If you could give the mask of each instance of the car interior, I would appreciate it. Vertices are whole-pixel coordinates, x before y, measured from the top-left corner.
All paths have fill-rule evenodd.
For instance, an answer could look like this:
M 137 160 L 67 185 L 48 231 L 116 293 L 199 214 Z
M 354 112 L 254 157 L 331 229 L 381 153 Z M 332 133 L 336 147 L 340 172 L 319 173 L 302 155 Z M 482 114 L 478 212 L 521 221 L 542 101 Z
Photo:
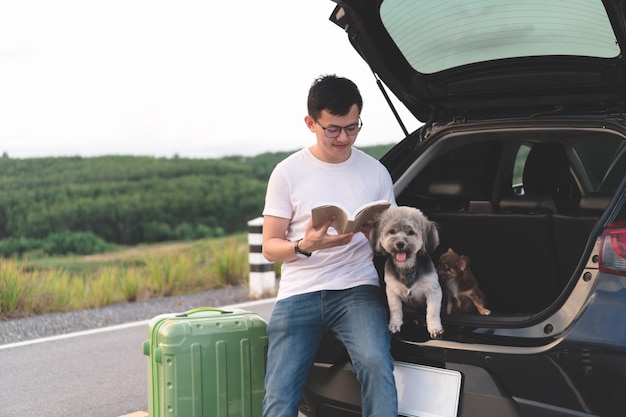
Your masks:
M 538 313 L 552 305 L 567 286 L 583 261 L 584 250 L 596 240 L 589 237 L 599 217 L 610 202 L 614 189 L 603 189 L 603 178 L 608 177 L 609 164 L 623 144 L 623 139 L 615 135 L 597 133 L 584 135 L 569 131 L 530 131 L 526 132 L 483 132 L 441 140 L 439 146 L 431 146 L 424 154 L 425 165 L 416 163 L 408 169 L 399 183 L 406 185 L 397 194 L 397 204 L 418 207 L 431 220 L 438 224 L 440 244 L 432 257 L 435 262 L 449 248 L 470 258 L 470 266 L 486 296 L 488 308 L 492 310 L 492 318 L 501 315 L 530 315 Z M 594 149 L 593 166 L 579 163 L 589 155 L 579 155 L 581 149 Z M 584 147 L 587 141 L 594 141 L 594 147 Z M 603 163 L 608 166 L 598 168 Z

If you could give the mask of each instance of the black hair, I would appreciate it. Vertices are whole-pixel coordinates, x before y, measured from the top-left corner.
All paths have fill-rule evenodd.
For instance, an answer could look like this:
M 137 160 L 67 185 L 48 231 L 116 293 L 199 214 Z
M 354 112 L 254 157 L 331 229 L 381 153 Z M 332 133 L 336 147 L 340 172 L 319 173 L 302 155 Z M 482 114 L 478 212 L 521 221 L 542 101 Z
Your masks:
M 339 116 L 347 115 L 352 107 L 355 103 L 361 113 L 363 103 L 361 95 L 355 83 L 348 79 L 331 74 L 318 77 L 312 84 L 310 88 L 307 103 L 308 113 L 314 120 L 318 119 L 324 109 L 331 114 Z

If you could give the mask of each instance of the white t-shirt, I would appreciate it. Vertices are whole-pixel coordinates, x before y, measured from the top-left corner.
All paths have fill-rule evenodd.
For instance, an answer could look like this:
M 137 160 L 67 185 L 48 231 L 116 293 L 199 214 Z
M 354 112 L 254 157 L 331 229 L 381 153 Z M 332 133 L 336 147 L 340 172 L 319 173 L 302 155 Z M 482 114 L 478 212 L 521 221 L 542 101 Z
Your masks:
M 391 177 L 387 170 L 379 161 L 357 149 L 353 148 L 349 159 L 342 163 L 334 164 L 324 162 L 316 158 L 306 147 L 277 164 L 269 179 L 263 215 L 287 218 L 291 220 L 286 236 L 287 240 L 294 241 L 303 237 L 306 224 L 311 216 L 311 208 L 320 203 L 329 202 L 338 202 L 352 211 L 369 202 L 384 199 L 396 206 Z M 378 276 L 373 264 L 371 248 L 365 236 L 358 231 L 348 245 L 322 250 L 314 251 L 311 257 L 302 257 L 282 264 L 280 285 L 277 298 L 281 299 L 295 295 L 315 291 L 344 289 L 366 284 L 379 285 Z M 335 233 L 333 229 L 329 229 L 329 233 Z

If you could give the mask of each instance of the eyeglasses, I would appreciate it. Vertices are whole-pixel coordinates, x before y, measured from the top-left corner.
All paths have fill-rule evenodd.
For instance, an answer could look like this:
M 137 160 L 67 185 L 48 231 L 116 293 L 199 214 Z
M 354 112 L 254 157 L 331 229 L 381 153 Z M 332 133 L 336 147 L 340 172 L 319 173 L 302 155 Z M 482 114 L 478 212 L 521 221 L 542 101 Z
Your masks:
M 362 127 L 363 123 L 360 117 L 358 123 L 352 124 L 344 127 L 336 126 L 331 126 L 325 127 L 317 121 L 316 122 L 324 131 L 327 138 L 336 138 L 340 135 L 342 130 L 345 130 L 346 134 L 350 137 L 354 137 L 358 134 Z

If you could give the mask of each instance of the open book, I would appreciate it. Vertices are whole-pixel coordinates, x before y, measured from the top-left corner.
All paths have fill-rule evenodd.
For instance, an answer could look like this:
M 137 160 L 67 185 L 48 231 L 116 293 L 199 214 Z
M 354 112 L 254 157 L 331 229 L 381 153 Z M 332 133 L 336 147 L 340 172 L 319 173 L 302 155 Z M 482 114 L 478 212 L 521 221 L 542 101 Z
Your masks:
M 378 200 L 363 205 L 356 209 L 354 213 L 350 213 L 348 209 L 338 203 L 323 203 L 316 206 L 312 209 L 312 223 L 315 228 L 321 227 L 330 217 L 335 216 L 335 219 L 331 225 L 339 234 L 359 231 L 360 226 L 375 218 L 380 213 L 386 210 L 391 204 L 385 200 Z

